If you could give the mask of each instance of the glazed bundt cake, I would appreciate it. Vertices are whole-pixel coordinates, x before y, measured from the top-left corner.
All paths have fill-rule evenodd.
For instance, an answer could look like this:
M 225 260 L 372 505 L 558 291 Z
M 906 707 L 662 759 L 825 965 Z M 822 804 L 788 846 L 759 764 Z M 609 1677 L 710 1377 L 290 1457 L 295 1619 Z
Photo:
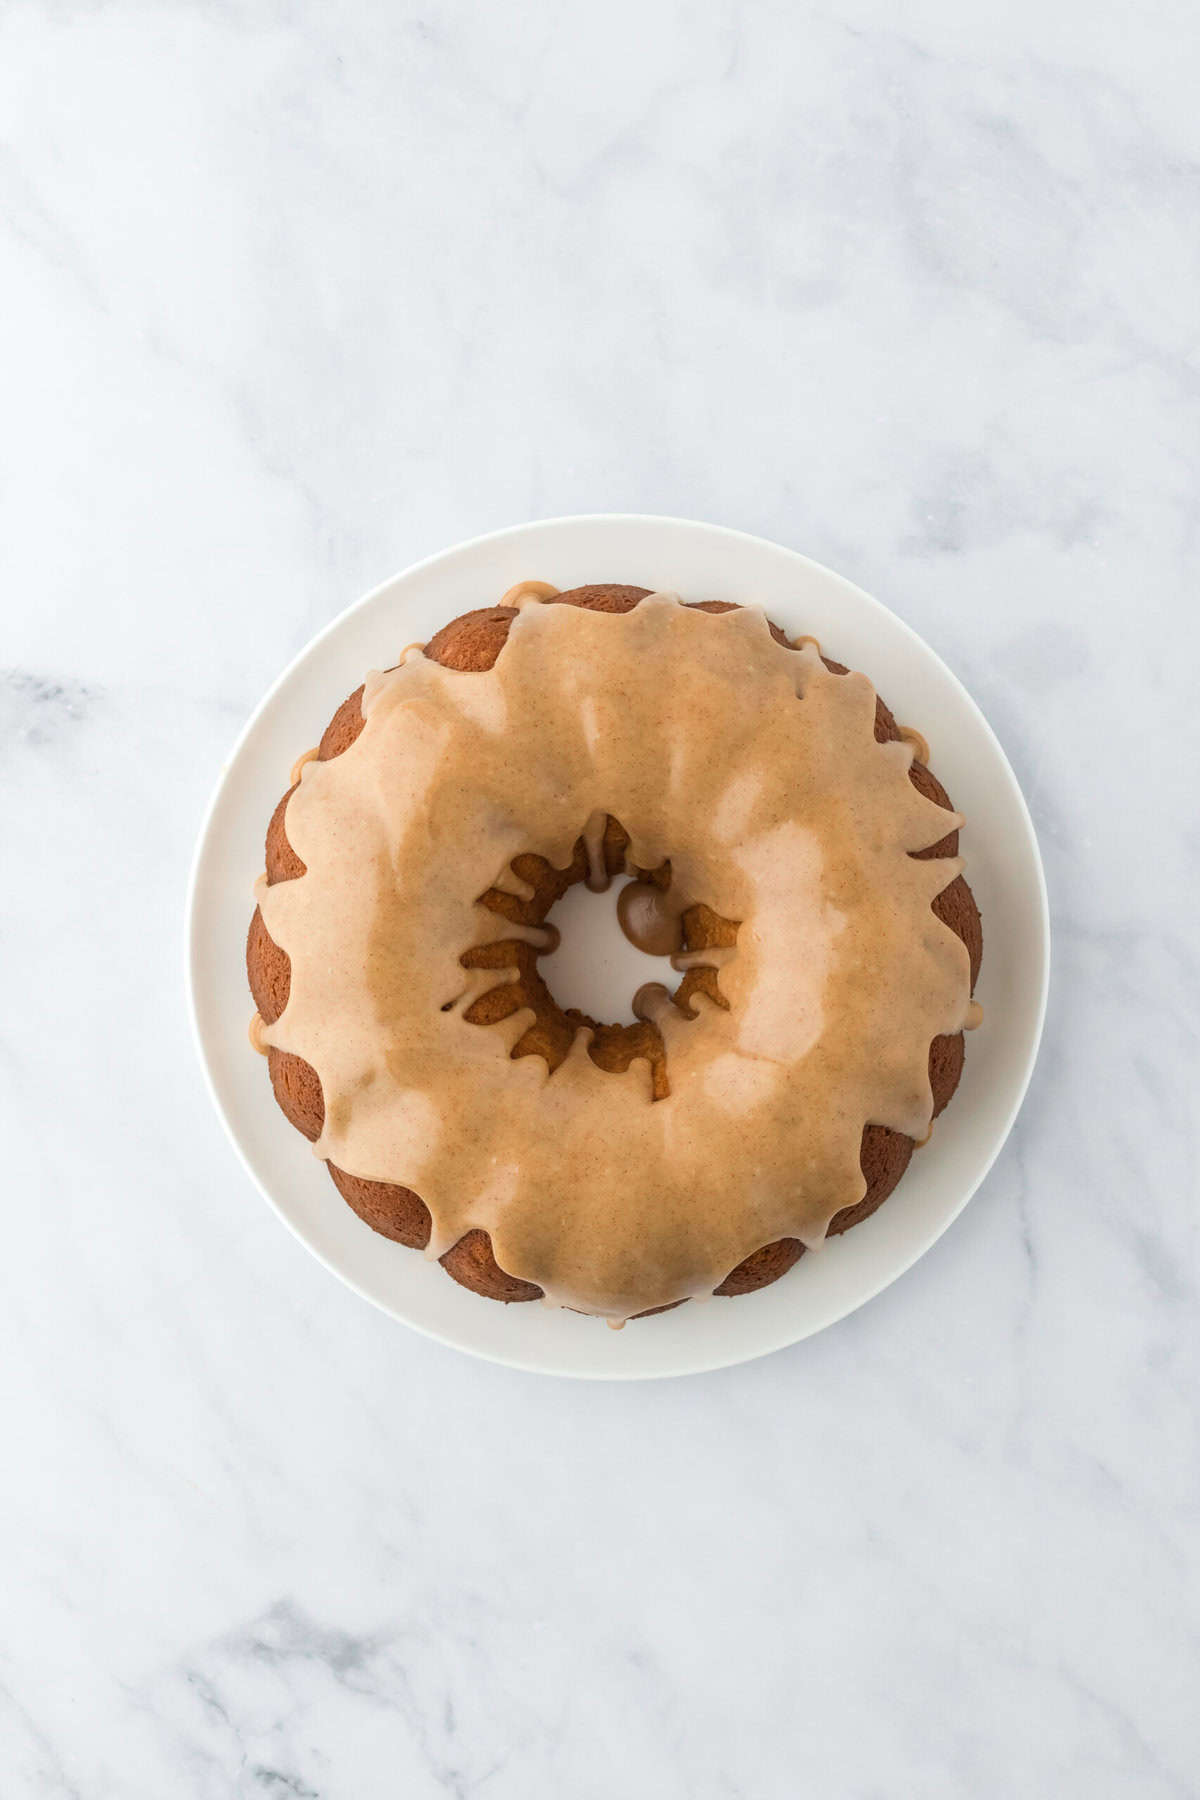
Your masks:
M 372 1230 L 437 1258 L 457 1281 L 492 1300 L 546 1300 L 620 1322 L 703 1294 L 742 1295 L 780 1278 L 806 1250 L 866 1219 L 889 1196 L 959 1082 L 982 949 L 980 918 L 958 858 L 958 819 L 915 733 L 904 733 L 866 678 L 823 656 L 813 639 L 790 640 L 759 611 L 611 584 L 567 591 L 526 582 L 496 605 L 463 614 L 343 702 L 272 814 L 246 954 L 255 1025 L 279 1107 L 326 1161 L 338 1192 Z M 611 1024 L 559 1006 L 538 969 L 557 937 L 549 914 L 573 882 L 602 887 L 621 875 L 621 924 L 676 980 L 639 989 L 634 1024 Z

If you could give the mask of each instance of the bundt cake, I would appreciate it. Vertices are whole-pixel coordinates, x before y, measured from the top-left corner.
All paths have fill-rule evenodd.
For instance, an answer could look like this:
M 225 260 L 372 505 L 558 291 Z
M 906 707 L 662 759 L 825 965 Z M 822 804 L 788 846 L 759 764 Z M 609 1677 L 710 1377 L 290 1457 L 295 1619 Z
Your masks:
M 958 819 L 942 786 L 866 679 L 824 656 L 813 639 L 790 640 L 758 610 L 613 584 L 558 590 L 525 582 L 497 604 L 458 617 L 345 700 L 272 814 L 246 952 L 256 1040 L 282 1112 L 313 1144 L 345 1201 L 374 1232 L 437 1258 L 456 1281 L 493 1300 L 546 1300 L 622 1323 L 705 1294 L 742 1295 L 776 1280 L 809 1248 L 867 1218 L 891 1193 L 959 1081 L 982 950 L 981 920 L 958 860 Z M 679 979 L 639 990 L 633 1025 L 612 1024 L 560 1008 L 538 968 L 557 936 L 548 915 L 573 882 L 601 887 L 620 875 L 622 927 Z

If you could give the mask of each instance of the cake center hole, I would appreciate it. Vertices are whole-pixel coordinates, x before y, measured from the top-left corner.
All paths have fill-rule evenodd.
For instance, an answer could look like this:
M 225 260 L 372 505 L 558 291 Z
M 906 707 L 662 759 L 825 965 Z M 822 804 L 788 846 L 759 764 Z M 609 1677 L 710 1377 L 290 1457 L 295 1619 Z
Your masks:
M 668 957 L 680 948 L 679 916 L 663 900 L 662 891 L 645 882 L 633 879 L 615 883 L 604 892 L 595 892 L 580 881 L 571 886 L 553 908 L 546 920 L 561 933 L 557 947 L 539 958 L 539 971 L 563 1010 L 576 1009 L 593 1018 L 617 1024 L 634 1024 L 633 997 L 647 983 L 677 984 Z

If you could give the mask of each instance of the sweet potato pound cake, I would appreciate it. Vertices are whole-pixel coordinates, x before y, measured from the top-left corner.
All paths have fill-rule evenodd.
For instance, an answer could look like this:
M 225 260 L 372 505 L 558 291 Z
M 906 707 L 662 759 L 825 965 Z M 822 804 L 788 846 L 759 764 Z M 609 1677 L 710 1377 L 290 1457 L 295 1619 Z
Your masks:
M 451 623 L 346 699 L 272 815 L 247 952 L 256 1041 L 283 1112 L 313 1143 L 344 1199 L 375 1232 L 436 1257 L 458 1282 L 494 1300 L 545 1300 L 619 1322 L 704 1294 L 741 1295 L 777 1279 L 810 1247 L 868 1217 L 891 1193 L 959 1081 L 982 947 L 979 913 L 960 869 L 957 817 L 916 733 L 902 731 L 867 679 L 824 657 L 814 639 L 790 640 L 758 610 L 609 584 L 560 592 L 534 581 Z M 618 876 L 625 933 L 663 961 L 665 980 L 638 990 L 635 1024 L 615 1025 L 560 1008 L 538 968 L 557 938 L 550 911 L 575 881 L 603 888 Z

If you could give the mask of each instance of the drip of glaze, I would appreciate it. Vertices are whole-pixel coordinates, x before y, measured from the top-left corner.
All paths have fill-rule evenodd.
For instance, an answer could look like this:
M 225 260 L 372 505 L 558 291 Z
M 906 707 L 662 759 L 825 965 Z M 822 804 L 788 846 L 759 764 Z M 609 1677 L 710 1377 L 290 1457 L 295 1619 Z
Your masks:
M 586 886 L 593 892 L 603 892 L 609 887 L 611 878 L 608 872 L 604 852 L 604 838 L 607 822 L 607 813 L 597 810 L 589 816 L 582 835 L 587 859 Z
M 256 1011 L 252 1017 L 248 1030 L 248 1035 L 251 1046 L 258 1054 L 265 1057 L 268 1053 L 268 1048 L 262 1035 L 266 1028 L 265 1023 L 260 1014 Z
M 636 990 L 631 1003 L 635 1017 L 643 1021 L 652 1023 L 663 1014 L 665 1008 L 673 1004 L 670 992 L 664 984 L 656 982 L 650 982 L 642 985 Z
M 816 637 L 805 634 L 798 636 L 791 640 L 793 647 L 798 650 L 808 645 L 814 648 L 818 656 L 822 653 L 819 641 Z
M 501 607 L 513 607 L 520 610 L 524 605 L 543 602 L 555 598 L 562 590 L 550 583 L 534 580 L 524 580 L 516 583 L 505 592 L 498 603 Z
M 736 953 L 736 945 L 715 945 L 691 950 L 684 950 L 672 955 L 670 959 L 671 967 L 676 971 L 682 973 L 696 967 L 705 966 L 720 969 L 731 960 Z
M 319 746 L 315 746 L 298 757 L 292 766 L 289 779 L 292 786 L 298 784 L 305 766 L 319 757 Z
M 530 925 L 504 920 L 501 936 L 497 941 L 520 941 L 532 946 L 537 956 L 553 953 L 561 944 L 561 934 L 557 926 L 548 922 L 537 925 Z
M 933 1134 L 933 1121 L 931 1120 L 930 1124 L 925 1134 L 922 1138 L 914 1140 L 914 1148 L 920 1148 L 928 1144 Z
M 617 902 L 618 921 L 625 937 L 637 949 L 651 956 L 674 956 L 680 949 L 682 942 L 681 909 L 669 892 L 647 881 L 633 880 L 622 889 Z
M 536 891 L 535 885 L 519 876 L 510 866 L 506 868 L 492 885 L 497 892 L 510 895 L 524 901 L 529 901 L 534 898 Z
M 978 1028 L 983 1022 L 984 1014 L 982 1006 L 976 1000 L 971 1000 L 968 1007 L 963 1029 L 967 1031 L 972 1031 Z
M 900 726 L 899 733 L 901 740 L 910 744 L 913 748 L 915 761 L 928 765 L 930 758 L 930 752 L 928 743 L 924 736 L 914 728 Z

